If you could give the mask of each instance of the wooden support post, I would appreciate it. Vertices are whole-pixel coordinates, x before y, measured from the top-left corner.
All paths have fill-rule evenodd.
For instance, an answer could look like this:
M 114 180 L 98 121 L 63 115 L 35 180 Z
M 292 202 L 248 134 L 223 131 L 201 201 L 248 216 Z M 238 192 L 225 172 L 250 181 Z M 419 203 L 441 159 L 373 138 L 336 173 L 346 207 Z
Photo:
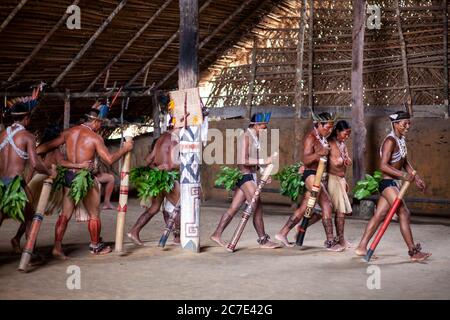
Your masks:
M 155 92 L 153 96 L 153 111 L 152 109 L 153 121 L 154 125 L 153 138 L 156 139 L 161 135 L 160 120 L 160 113 L 159 104 L 157 96 L 157 92 Z
M 13 10 L 8 16 L 2 23 L 0 26 L 0 34 L 9 23 L 16 15 L 21 8 L 26 4 L 28 0 L 21 0 Z
M 401 48 L 402 66 L 403 72 L 403 79 L 405 90 L 407 106 L 409 112 L 411 116 L 413 116 L 412 101 L 408 69 L 406 46 L 406 45 L 401 25 L 401 20 L 400 9 L 398 0 L 395 0 L 396 18 L 400 44 Z
M 443 43 L 444 57 L 443 61 L 444 71 L 443 69 L 444 75 L 444 105 L 446 105 L 448 114 L 450 114 L 449 99 L 449 82 L 448 55 L 448 4 L 447 0 L 443 0 Z
M 352 132 L 353 154 L 353 185 L 356 185 L 356 182 L 363 178 L 364 178 L 365 170 L 364 156 L 365 152 L 366 130 L 364 120 L 363 82 L 363 69 L 364 47 L 365 19 L 365 0 L 353 0 L 353 5 L 352 56 L 351 90 L 352 100 Z
M 249 90 L 247 100 L 247 111 L 246 118 L 251 120 L 252 105 L 254 86 L 256 75 L 256 65 L 257 67 L 256 56 L 258 43 L 256 37 L 254 37 L 253 41 L 252 56 L 251 60 L 252 58 L 250 69 L 250 73 Z
M 78 63 L 85 53 L 92 45 L 95 41 L 110 23 L 126 4 L 128 0 L 122 0 L 119 4 L 103 23 L 100 26 L 74 58 L 64 70 L 52 83 L 51 87 L 56 87 L 69 71 Z
M 200 152 L 201 148 L 200 135 L 200 126 L 186 126 L 180 130 L 180 139 L 181 165 L 180 169 L 181 175 L 187 178 L 180 180 L 181 188 L 181 245 L 183 249 L 187 249 L 196 252 L 200 252 L 199 233 L 200 205 L 200 192 L 201 188 L 200 179 Z M 179 63 L 179 89 L 184 89 L 193 88 L 198 86 L 198 42 L 199 37 L 198 26 L 198 0 L 179 0 L 180 16 L 180 40 Z M 187 148 L 182 147 L 186 144 Z
M 145 87 L 146 87 L 148 75 L 149 73 L 149 69 L 151 68 L 147 68 L 146 72 L 145 70 L 145 75 L 144 77 L 142 86 Z
M 309 61 L 308 65 L 309 81 L 309 86 L 308 90 L 309 94 L 309 105 L 312 112 L 314 109 L 314 79 L 313 74 L 314 52 L 314 43 L 313 39 L 314 31 L 313 24 L 314 26 L 314 0 L 310 0 L 309 21 Z
M 70 124 L 70 107 L 71 109 L 70 102 L 70 90 L 68 89 L 67 88 L 65 92 L 64 105 L 64 116 L 63 125 L 63 129 L 68 129 Z
M 299 162 L 299 152 L 301 141 L 300 125 L 300 121 L 303 103 L 304 86 L 303 79 L 303 66 L 305 33 L 306 19 L 306 9 L 308 0 L 303 0 L 302 2 L 300 16 L 298 37 L 297 38 L 297 58 L 296 63 L 295 86 L 295 102 L 296 110 L 294 120 L 294 133 L 295 137 L 294 154 L 294 162 Z

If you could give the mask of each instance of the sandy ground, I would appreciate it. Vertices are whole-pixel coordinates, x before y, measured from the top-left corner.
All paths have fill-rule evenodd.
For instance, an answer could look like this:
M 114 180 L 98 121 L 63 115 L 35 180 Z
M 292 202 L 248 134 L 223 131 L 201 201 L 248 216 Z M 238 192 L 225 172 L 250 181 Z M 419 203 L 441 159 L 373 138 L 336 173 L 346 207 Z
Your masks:
M 304 248 L 285 248 L 274 250 L 259 249 L 256 240 L 256 234 L 250 221 L 236 250 L 232 255 L 208 239 L 225 209 L 206 203 L 201 212 L 201 254 L 184 251 L 170 242 L 164 251 L 156 246 L 163 228 L 162 214 L 158 214 L 142 231 L 141 237 L 146 243 L 145 247 L 136 247 L 126 239 L 124 255 L 92 256 L 88 251 L 89 236 L 86 223 L 71 221 L 64 241 L 66 253 L 71 257 L 66 261 L 53 260 L 50 255 L 56 217 L 46 217 L 41 228 L 38 246 L 40 251 L 46 258 L 42 265 L 34 267 L 26 274 L 16 271 L 20 256 L 11 253 L 9 240 L 14 234 L 18 225 L 12 221 L 5 221 L 0 230 L 0 299 L 330 299 L 450 299 L 450 226 L 435 224 L 413 224 L 413 231 L 416 241 L 421 242 L 425 250 L 431 251 L 433 255 L 428 263 L 411 263 L 397 224 L 392 223 L 375 253 L 380 257 L 369 264 L 354 255 L 352 249 L 339 253 L 328 252 L 323 249 L 324 233 L 320 222 L 308 229 Z M 265 220 L 267 231 L 272 237 L 287 220 L 286 208 L 266 207 Z M 115 211 L 104 211 L 102 215 L 104 240 L 111 243 L 115 237 Z M 364 220 L 348 219 L 346 226 L 347 239 L 356 245 L 366 224 Z M 69 277 L 68 268 L 73 265 L 78 266 L 81 273 L 81 289 L 70 290 L 67 286 Z M 126 230 L 134 223 L 141 211 L 136 200 L 131 199 L 129 208 Z M 223 235 L 226 240 L 230 238 L 239 220 L 235 219 Z M 379 289 L 373 287 L 378 282 L 372 278 L 379 274 Z M 368 289 L 368 281 L 372 288 Z

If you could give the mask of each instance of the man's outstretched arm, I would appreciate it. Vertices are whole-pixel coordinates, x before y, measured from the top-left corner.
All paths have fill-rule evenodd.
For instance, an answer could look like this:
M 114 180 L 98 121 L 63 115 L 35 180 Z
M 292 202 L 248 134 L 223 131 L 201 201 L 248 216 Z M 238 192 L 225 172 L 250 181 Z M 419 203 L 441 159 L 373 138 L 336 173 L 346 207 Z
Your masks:
M 122 156 L 133 149 L 134 142 L 132 141 L 126 141 L 121 148 L 117 151 L 111 154 L 105 145 L 103 140 L 102 138 L 98 138 L 95 142 L 96 151 L 100 158 L 105 164 L 110 165 L 111 165 L 121 158 Z

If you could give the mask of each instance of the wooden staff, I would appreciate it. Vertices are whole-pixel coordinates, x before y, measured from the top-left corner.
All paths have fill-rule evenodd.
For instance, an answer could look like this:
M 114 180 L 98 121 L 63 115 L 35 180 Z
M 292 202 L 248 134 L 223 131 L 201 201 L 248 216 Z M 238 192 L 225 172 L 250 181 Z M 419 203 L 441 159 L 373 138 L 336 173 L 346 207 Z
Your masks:
M 364 258 L 365 261 L 369 262 L 377 246 L 385 232 L 393 217 L 402 203 L 404 197 L 406 192 L 410 185 L 410 181 L 406 181 L 402 186 L 399 193 L 396 198 L 382 225 L 378 231 L 375 238 L 367 252 Z M 413 171 L 412 174 L 414 176 L 416 175 L 416 171 Z
M 121 172 L 121 177 L 120 190 L 118 210 L 117 219 L 116 230 L 115 251 L 119 253 L 123 251 L 123 238 L 125 221 L 125 217 L 127 210 L 128 195 L 129 183 L 129 176 L 131 157 L 131 152 L 127 152 L 125 156 Z M 130 141 L 133 139 L 130 137 L 126 137 L 125 140 Z
M 296 241 L 296 245 L 302 246 L 304 238 L 309 221 L 312 216 L 314 207 L 317 201 L 317 197 L 321 187 L 321 181 L 326 167 L 327 159 L 326 157 L 320 157 L 319 163 L 312 188 L 311 193 L 308 199 L 307 205 L 304 216 L 301 223 L 300 228 Z
M 33 218 L 27 241 L 25 246 L 23 250 L 18 270 L 26 272 L 32 255 L 40 227 L 44 217 L 45 208 L 46 208 L 50 194 L 52 189 L 53 179 L 49 177 L 50 178 L 45 179 L 43 185 L 35 214 Z
M 164 248 L 168 238 L 174 227 L 175 223 L 175 221 L 179 215 L 180 211 L 180 207 L 179 204 L 178 204 L 170 216 L 168 222 L 160 239 L 158 246 Z
M 253 214 L 256 208 L 256 204 L 260 197 L 261 192 L 269 177 L 273 169 L 273 164 L 269 164 L 264 171 L 263 175 L 251 200 L 247 205 L 243 213 L 242 218 L 233 235 L 232 239 L 228 245 L 226 249 L 230 252 L 234 252 L 237 244 L 251 215 Z M 276 152 L 273 157 L 273 158 L 277 156 Z

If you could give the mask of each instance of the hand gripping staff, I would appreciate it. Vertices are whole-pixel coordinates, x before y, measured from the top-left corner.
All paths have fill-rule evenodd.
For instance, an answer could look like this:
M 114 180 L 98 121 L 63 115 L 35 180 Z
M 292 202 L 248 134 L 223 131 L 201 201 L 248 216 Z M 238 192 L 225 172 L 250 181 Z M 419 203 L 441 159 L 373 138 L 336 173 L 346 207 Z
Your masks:
M 36 241 L 40 228 L 42 222 L 44 217 L 44 214 L 52 188 L 53 182 L 52 178 L 48 177 L 44 181 L 36 211 L 34 215 L 26 244 L 23 250 L 18 270 L 26 272 L 31 258 Z
M 310 195 L 308 199 L 307 206 L 305 213 L 300 226 L 300 230 L 297 236 L 296 243 L 297 246 L 302 246 L 309 221 L 312 216 L 314 207 L 317 201 L 317 197 L 321 187 L 321 181 L 326 167 L 327 161 L 327 157 L 320 157 L 319 163 Z
M 365 261 L 369 262 L 377 246 L 385 232 L 393 217 L 402 203 L 402 201 L 406 193 L 406 192 L 410 185 L 410 181 L 403 182 L 403 184 L 398 195 L 397 196 L 381 227 L 378 231 L 375 238 L 367 252 L 364 258 Z M 416 171 L 413 171 L 412 174 L 414 176 L 416 175 Z
M 260 196 L 262 189 L 266 183 L 273 169 L 273 164 L 269 164 L 264 171 L 262 177 L 252 198 L 249 204 L 247 204 L 246 208 L 243 213 L 242 218 L 234 233 L 231 241 L 227 246 L 227 251 L 234 252 L 237 244 L 250 217 L 254 212 L 256 208 L 256 204 Z M 275 152 L 272 157 L 273 159 L 279 154 Z

